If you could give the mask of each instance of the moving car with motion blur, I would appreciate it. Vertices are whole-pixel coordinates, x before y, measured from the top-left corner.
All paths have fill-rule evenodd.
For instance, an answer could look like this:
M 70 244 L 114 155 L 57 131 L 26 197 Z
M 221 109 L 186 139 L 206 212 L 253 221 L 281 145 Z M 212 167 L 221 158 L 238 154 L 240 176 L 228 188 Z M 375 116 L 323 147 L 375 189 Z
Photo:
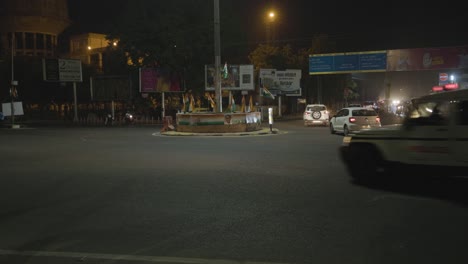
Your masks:
M 343 144 L 340 148 L 341 159 L 347 167 L 349 174 L 356 180 L 366 182 L 377 180 L 382 175 L 408 175 L 415 174 L 419 175 L 454 176 L 468 176 L 468 89 L 462 90 L 446 91 L 427 95 L 411 100 L 411 105 L 402 124 L 374 129 L 365 130 L 343 139 Z
M 346 137 L 349 133 L 353 133 L 360 130 L 378 127 L 381 127 L 380 118 L 375 110 L 369 109 L 362 107 L 346 107 L 338 111 L 337 114 L 332 117 L 329 123 L 330 130 L 331 134 L 340 133 L 344 134 Z
M 307 126 L 315 125 L 328 126 L 329 122 L 329 113 L 326 106 L 323 104 L 310 104 L 308 105 L 307 105 L 303 114 L 304 125 Z

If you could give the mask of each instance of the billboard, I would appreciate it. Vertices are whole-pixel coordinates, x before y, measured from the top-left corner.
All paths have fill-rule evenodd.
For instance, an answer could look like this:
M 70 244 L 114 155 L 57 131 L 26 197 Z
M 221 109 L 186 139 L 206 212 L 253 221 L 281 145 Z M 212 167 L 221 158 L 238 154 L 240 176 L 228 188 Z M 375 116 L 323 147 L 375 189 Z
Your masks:
M 218 73 L 221 79 L 221 90 L 254 90 L 254 65 L 231 65 L 225 64 L 219 69 Z M 205 65 L 205 90 L 210 91 L 215 91 L 215 73 L 216 73 L 214 65 Z
M 300 96 L 302 93 L 301 85 L 300 83 L 302 75 L 302 71 L 298 69 L 277 70 L 275 69 L 260 69 L 259 74 L 259 88 L 265 88 L 269 91 L 274 95 Z
M 387 59 L 387 71 L 409 71 L 432 70 L 447 69 L 468 68 L 468 46 L 460 46 L 456 47 L 430 48 L 403 49 L 393 50 L 388 50 Z
M 384 72 L 387 68 L 387 51 L 368 51 L 366 52 L 336 53 L 330 54 L 318 54 L 309 56 L 309 75 L 328 74 L 348 73 L 361 72 Z
M 144 93 L 165 92 L 179 92 L 184 90 L 181 87 L 181 79 L 179 75 L 173 72 L 168 69 L 160 68 L 139 68 L 140 92 Z
M 318 54 L 309 56 L 309 75 L 330 74 L 365 72 L 415 71 L 430 70 L 459 69 L 468 69 L 468 45 L 463 46 L 434 48 L 396 49 L 398 50 L 375 51 L 348 53 Z

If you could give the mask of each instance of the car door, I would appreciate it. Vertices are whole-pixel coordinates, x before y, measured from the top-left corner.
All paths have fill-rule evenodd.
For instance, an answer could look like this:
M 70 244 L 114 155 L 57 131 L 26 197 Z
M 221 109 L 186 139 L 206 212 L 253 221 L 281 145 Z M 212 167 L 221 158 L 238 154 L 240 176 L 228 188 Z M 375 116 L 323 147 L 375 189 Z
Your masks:
M 335 130 L 338 131 L 343 132 L 343 128 L 347 118 L 348 118 L 349 112 L 350 112 L 349 109 L 343 109 L 340 111 L 341 113 L 336 119 Z
M 468 100 L 464 99 L 455 104 L 455 112 L 454 114 L 455 118 L 453 128 L 451 134 L 453 138 L 450 143 L 451 145 L 451 151 L 453 154 L 453 159 L 461 165 L 468 166 Z
M 337 124 L 340 116 L 343 114 L 344 109 L 339 110 L 333 117 L 332 120 L 331 119 L 332 125 L 334 130 L 338 130 L 339 128 Z
M 343 109 L 343 112 L 336 123 L 337 123 L 337 126 L 340 132 L 343 132 L 344 128 L 343 130 L 345 124 L 349 117 L 349 109 Z
M 403 138 L 403 147 L 407 157 L 402 157 L 402 162 L 408 162 L 412 164 L 427 165 L 446 165 L 451 163 L 450 157 L 449 140 L 450 135 L 449 131 L 450 125 L 450 101 L 443 101 L 441 102 L 428 102 L 424 103 L 419 106 L 420 111 L 427 111 L 427 115 L 423 115 L 408 122 L 405 126 Z

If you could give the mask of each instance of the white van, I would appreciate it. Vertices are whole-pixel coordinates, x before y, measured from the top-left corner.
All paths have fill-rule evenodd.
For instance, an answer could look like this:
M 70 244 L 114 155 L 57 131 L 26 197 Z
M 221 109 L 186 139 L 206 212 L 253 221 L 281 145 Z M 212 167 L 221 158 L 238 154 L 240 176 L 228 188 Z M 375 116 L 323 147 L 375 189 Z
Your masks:
M 359 180 L 371 180 L 381 174 L 404 174 L 413 171 L 419 174 L 434 174 L 464 176 L 468 176 L 468 88 L 463 90 L 447 91 L 431 94 L 413 99 L 409 110 L 402 125 L 385 126 L 379 129 L 368 129 L 344 138 L 340 151 L 341 157 L 346 165 L 351 176 Z

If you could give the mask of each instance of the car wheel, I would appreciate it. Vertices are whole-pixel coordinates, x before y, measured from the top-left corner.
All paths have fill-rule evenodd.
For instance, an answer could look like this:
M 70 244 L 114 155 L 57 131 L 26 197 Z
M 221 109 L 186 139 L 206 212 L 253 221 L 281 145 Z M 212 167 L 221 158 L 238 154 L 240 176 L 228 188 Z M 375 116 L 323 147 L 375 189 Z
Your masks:
M 344 136 L 348 136 L 349 134 L 349 130 L 347 126 L 345 125 L 343 129 L 343 132 Z
M 364 184 L 374 184 L 381 180 L 379 173 L 379 169 L 383 163 L 383 160 L 378 150 L 374 146 L 365 144 L 358 144 L 354 145 L 351 145 L 349 151 L 349 158 L 347 161 L 347 166 L 351 177 L 357 182 Z
M 329 128 L 330 128 L 330 132 L 331 134 L 335 134 L 336 132 L 333 127 L 333 125 L 334 124 L 330 123 Z

